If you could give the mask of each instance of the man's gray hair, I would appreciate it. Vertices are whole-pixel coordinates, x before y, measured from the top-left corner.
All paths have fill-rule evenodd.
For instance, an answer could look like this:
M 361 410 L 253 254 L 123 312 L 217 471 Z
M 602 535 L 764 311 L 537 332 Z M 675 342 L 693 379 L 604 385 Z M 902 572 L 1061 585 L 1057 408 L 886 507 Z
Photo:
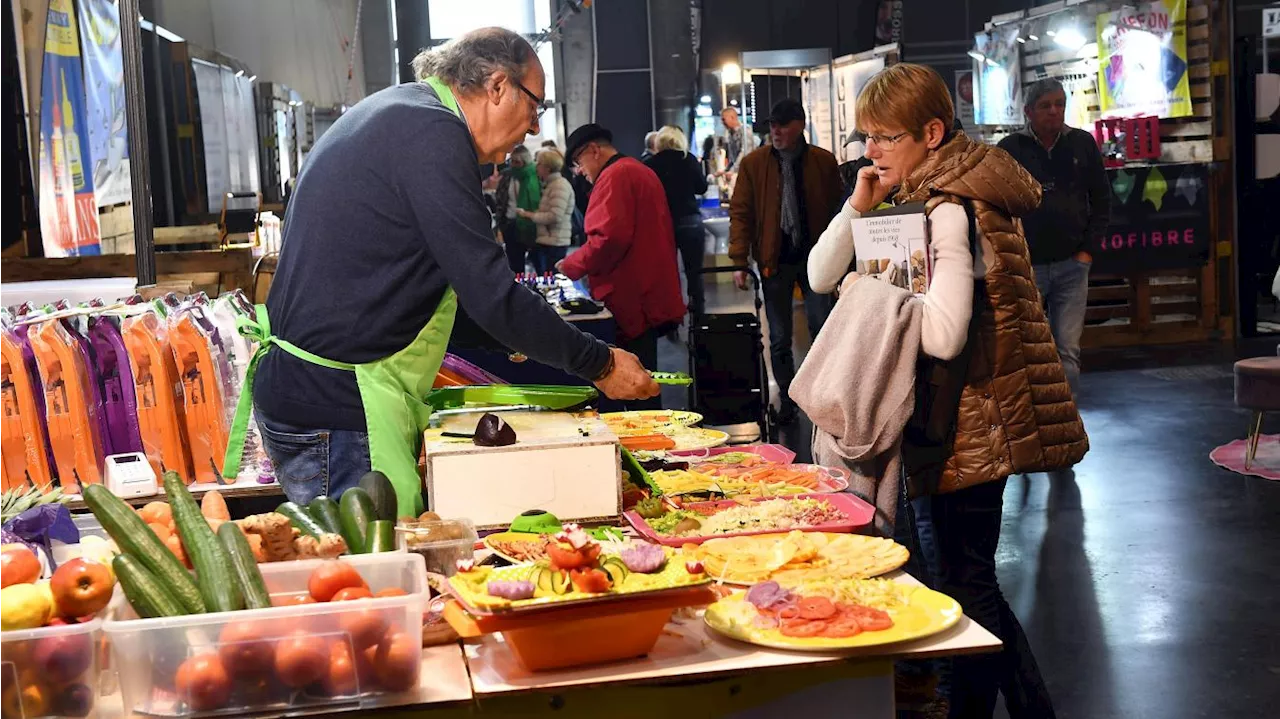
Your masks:
M 1050 93 L 1060 91 L 1065 92 L 1064 86 L 1059 80 L 1051 78 L 1045 78 L 1034 83 L 1025 90 L 1024 97 L 1024 107 L 1029 109 L 1034 107 L 1037 102 L 1044 96 Z
M 659 132 L 655 131 L 646 133 L 644 141 L 646 148 L 652 151 L 657 151 L 657 143 Z
M 533 156 L 528 147 L 524 145 L 517 145 L 512 151 L 509 158 L 514 161 L 517 160 L 525 165 L 532 164 Z
M 488 78 L 496 72 L 503 72 L 516 81 L 524 77 L 527 65 L 538 60 L 535 51 L 527 40 L 515 32 L 499 27 L 489 27 L 475 30 L 454 39 L 437 48 L 420 52 L 411 62 L 415 77 L 420 81 L 434 75 L 463 94 L 482 90 Z

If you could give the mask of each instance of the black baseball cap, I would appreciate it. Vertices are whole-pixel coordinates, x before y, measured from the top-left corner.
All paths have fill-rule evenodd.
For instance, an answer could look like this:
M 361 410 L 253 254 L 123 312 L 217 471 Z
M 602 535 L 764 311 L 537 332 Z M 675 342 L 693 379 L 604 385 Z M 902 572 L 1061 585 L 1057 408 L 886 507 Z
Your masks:
M 587 144 L 593 141 L 602 140 L 612 144 L 613 136 L 610 130 L 595 123 L 590 123 L 581 126 L 574 130 L 567 139 L 565 157 L 567 162 L 573 163 L 576 155 Z
M 796 120 L 803 122 L 806 120 L 806 114 L 802 104 L 797 100 L 793 98 L 783 98 L 774 105 L 768 119 L 769 124 L 775 123 L 784 125 Z

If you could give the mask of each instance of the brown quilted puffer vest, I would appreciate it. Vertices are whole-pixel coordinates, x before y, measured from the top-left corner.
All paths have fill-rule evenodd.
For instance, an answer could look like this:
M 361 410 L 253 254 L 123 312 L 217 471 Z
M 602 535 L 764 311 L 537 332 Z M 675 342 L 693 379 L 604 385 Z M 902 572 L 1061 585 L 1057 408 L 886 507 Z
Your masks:
M 936 491 L 949 492 L 1020 473 L 1066 468 L 1078 462 L 1088 450 L 1088 439 L 1068 385 L 1033 276 L 1029 251 L 1020 223 L 1013 218 L 1038 206 L 1042 194 L 1039 185 L 1011 156 L 996 147 L 974 142 L 959 132 L 924 161 L 903 184 L 897 202 L 925 201 L 928 212 L 943 202 L 971 201 L 977 226 L 991 251 L 986 250 L 985 303 L 973 307 L 977 315 L 966 382 L 960 398 L 954 441 Z

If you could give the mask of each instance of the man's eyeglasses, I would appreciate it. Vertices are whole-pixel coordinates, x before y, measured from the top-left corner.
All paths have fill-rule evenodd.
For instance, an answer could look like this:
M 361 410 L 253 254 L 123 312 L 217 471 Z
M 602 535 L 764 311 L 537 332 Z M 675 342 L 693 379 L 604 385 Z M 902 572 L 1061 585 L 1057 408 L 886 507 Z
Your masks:
M 866 136 L 865 141 L 868 146 L 874 144 L 882 150 L 891 151 L 902 138 L 910 133 L 905 131 L 892 136 L 876 135 L 870 135 Z
M 544 99 L 540 98 L 526 87 L 519 81 L 512 78 L 513 84 L 534 102 L 536 117 L 539 121 L 548 108 Z

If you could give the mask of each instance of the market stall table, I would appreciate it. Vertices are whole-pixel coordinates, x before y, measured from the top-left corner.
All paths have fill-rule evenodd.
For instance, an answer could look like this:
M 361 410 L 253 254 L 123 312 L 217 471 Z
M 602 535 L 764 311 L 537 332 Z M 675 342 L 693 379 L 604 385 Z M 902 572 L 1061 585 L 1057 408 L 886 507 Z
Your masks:
M 867 719 L 894 717 L 893 661 L 996 651 L 1002 645 L 994 635 L 966 617 L 948 631 L 915 642 L 835 652 L 793 652 L 770 650 L 718 636 L 699 619 L 670 623 L 650 655 L 630 661 L 552 671 L 529 672 L 521 668 L 501 638 L 492 634 L 463 646 L 480 715 L 533 714 L 544 708 L 563 718 L 601 716 L 601 706 L 609 706 L 609 717 L 652 717 L 664 711 L 678 710 L 685 716 L 768 717 L 791 714 L 809 717 L 837 716 Z M 919 585 L 919 581 L 900 571 L 888 576 L 894 580 Z

